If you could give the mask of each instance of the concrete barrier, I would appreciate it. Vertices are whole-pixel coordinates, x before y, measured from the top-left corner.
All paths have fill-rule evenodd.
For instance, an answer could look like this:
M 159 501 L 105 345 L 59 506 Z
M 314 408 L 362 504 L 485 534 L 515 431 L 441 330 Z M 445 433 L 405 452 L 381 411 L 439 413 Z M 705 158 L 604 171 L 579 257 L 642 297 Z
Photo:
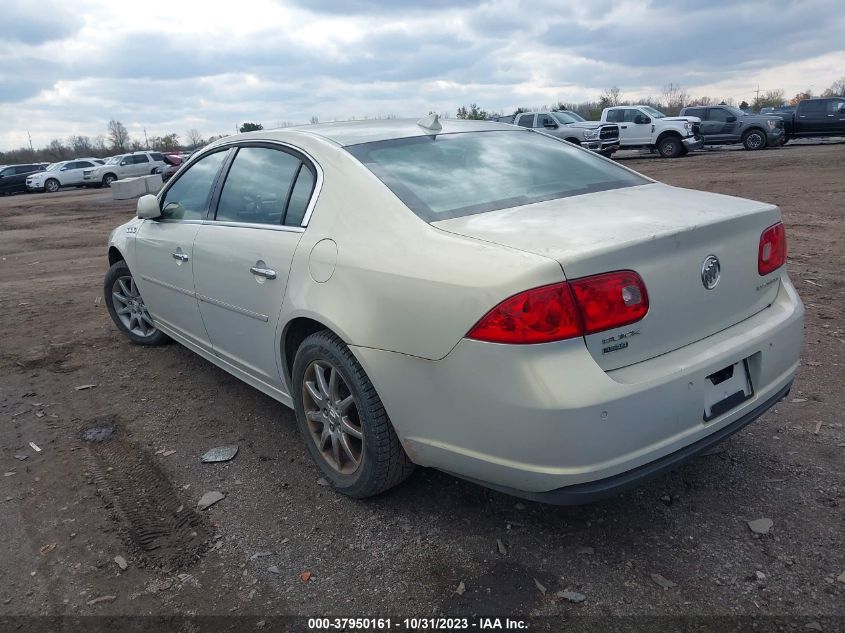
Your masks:
M 155 173 L 154 175 L 126 178 L 114 181 L 111 185 L 113 199 L 119 200 L 136 198 L 149 193 L 157 193 L 162 187 L 161 175 Z

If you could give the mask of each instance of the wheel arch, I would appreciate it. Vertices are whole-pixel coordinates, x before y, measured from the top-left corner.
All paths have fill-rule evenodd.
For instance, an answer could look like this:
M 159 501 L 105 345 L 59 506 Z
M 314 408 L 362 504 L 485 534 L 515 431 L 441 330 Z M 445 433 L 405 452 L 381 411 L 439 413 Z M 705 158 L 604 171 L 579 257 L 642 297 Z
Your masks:
M 119 261 L 125 261 L 125 258 L 121 252 L 118 248 L 114 246 L 110 246 L 108 250 L 108 258 L 109 266 L 113 265 Z
M 581 143 L 580 139 L 579 139 L 575 137 L 568 137 L 564 139 L 568 142 L 578 145 L 582 144 Z
M 767 138 L 767 134 L 765 130 L 761 126 L 757 125 L 753 125 L 746 129 L 743 133 L 741 139 L 745 139 L 750 133 L 755 131 L 763 134 L 765 139 Z
M 344 343 L 348 345 L 346 338 L 337 329 L 330 326 L 325 323 L 310 316 L 296 316 L 285 324 L 281 338 L 281 356 L 284 378 L 287 384 L 291 384 L 292 369 L 297 350 L 303 341 L 310 335 L 323 330 L 331 332 L 340 338 Z
M 683 138 L 681 134 L 676 130 L 667 130 L 660 133 L 656 140 L 655 145 L 656 147 L 663 140 L 668 137 L 671 136 L 677 137 L 679 139 Z

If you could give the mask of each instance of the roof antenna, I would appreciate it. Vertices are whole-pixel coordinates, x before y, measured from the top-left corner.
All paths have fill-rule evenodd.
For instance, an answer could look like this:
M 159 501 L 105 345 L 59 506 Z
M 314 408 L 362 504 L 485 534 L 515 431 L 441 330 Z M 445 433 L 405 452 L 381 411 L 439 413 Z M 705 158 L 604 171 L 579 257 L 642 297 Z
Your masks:
M 438 131 L 442 129 L 442 125 L 439 121 L 439 115 L 435 113 L 432 113 L 420 119 L 417 123 L 417 125 L 423 128 L 434 131 Z

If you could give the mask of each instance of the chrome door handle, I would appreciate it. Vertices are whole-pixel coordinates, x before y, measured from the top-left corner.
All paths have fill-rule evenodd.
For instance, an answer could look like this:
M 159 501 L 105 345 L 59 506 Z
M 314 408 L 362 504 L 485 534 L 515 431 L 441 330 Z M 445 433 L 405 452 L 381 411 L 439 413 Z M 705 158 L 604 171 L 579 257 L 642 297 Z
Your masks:
M 258 276 L 263 277 L 270 280 L 276 279 L 276 271 L 268 268 L 263 268 L 255 266 L 250 268 L 250 272 L 254 275 Z
M 183 262 L 188 261 L 189 257 L 188 255 L 180 252 L 172 252 L 172 257 L 176 260 Z
M 622 130 L 623 129 L 627 129 L 627 126 L 620 126 Z

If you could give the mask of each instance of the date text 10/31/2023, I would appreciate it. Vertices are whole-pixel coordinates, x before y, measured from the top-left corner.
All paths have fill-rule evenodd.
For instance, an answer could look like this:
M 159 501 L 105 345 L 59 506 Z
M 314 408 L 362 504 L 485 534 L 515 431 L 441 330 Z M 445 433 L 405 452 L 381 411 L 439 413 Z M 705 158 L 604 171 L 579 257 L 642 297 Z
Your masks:
M 518 619 L 490 617 L 474 618 L 466 618 L 431 617 L 427 618 L 403 618 L 399 619 L 385 618 L 308 618 L 308 627 L 309 631 L 372 631 L 407 630 L 414 631 L 433 630 L 446 631 L 469 630 L 527 630 L 529 626 L 526 620 Z

